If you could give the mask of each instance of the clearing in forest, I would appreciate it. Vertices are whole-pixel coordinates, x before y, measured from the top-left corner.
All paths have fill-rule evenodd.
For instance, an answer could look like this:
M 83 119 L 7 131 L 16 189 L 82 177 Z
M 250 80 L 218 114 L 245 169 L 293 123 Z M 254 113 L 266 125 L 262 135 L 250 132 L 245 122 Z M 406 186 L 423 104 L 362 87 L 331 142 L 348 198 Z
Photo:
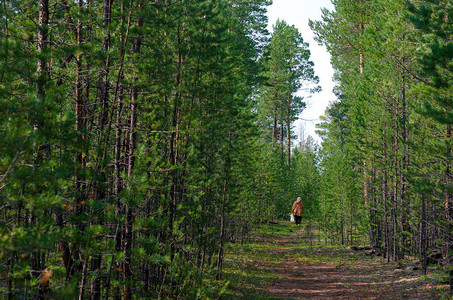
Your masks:
M 429 268 L 427 275 L 424 275 L 418 264 L 407 260 L 400 263 L 389 263 L 369 250 L 354 250 L 350 247 L 338 245 L 332 246 L 321 243 L 316 235 L 311 235 L 309 239 L 303 227 L 296 227 L 286 221 L 278 224 L 266 225 L 261 227 L 251 235 L 250 240 L 242 245 L 238 244 L 230 245 L 225 258 L 225 277 L 230 283 L 228 289 L 221 299 L 437 299 L 445 297 L 449 287 L 441 282 L 441 273 L 433 267 Z

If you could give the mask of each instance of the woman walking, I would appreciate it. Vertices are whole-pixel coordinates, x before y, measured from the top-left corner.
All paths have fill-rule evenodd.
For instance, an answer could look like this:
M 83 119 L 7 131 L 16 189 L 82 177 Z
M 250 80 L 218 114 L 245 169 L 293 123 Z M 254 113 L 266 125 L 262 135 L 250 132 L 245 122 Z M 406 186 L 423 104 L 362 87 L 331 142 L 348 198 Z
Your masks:
M 304 207 L 300 197 L 298 197 L 296 201 L 293 204 L 292 208 L 292 212 L 295 218 L 295 223 L 298 227 L 300 225 L 302 217 L 304 211 Z

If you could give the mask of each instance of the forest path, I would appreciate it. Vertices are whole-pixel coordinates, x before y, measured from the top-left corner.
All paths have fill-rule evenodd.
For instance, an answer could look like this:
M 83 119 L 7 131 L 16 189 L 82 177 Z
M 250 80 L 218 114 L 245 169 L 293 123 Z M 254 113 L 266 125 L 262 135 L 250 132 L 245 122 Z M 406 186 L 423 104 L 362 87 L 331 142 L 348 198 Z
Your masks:
M 227 276 L 230 281 L 230 294 L 225 295 L 224 299 L 438 299 L 445 287 L 435 283 L 433 272 L 429 272 L 427 276 L 422 276 L 422 271 L 417 269 L 414 263 L 407 262 L 400 268 L 394 263 L 389 263 L 367 251 L 354 251 L 350 247 L 328 246 L 318 241 L 316 234 L 309 237 L 303 227 L 296 227 L 292 224 L 286 223 L 275 225 L 253 235 L 250 243 L 244 245 L 229 252 L 226 257 L 227 269 Z

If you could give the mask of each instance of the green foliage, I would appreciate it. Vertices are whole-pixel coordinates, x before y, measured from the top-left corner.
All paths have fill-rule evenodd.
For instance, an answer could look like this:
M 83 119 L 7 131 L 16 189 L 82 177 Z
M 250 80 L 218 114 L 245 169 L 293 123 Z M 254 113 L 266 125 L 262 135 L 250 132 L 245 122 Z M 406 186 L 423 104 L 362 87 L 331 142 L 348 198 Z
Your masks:
M 452 205 L 451 188 L 451 47 L 450 43 L 452 6 L 449 1 L 408 1 L 396 0 L 362 1 L 334 0 L 335 11 L 323 10 L 323 20 L 309 23 L 317 36 L 318 42 L 325 44 L 331 54 L 338 84 L 335 91 L 339 100 L 327 109 L 325 122 L 320 128 L 324 138 L 323 147 L 322 172 L 323 185 L 321 201 L 329 211 L 329 223 L 343 238 L 346 233 L 344 226 L 369 233 L 372 245 L 388 259 L 400 260 L 406 255 L 418 255 L 423 262 L 430 252 L 438 251 L 446 253 L 451 245 L 451 209 Z
M 259 81 L 259 57 L 266 41 L 266 11 L 269 1 L 189 1 L 174 3 L 143 3 L 127 1 L 62 2 L 57 5 L 45 1 L 29 4 L 18 0 L 0 8 L 0 140 L 0 213 L 0 251 L 1 271 L 0 290 L 3 296 L 15 293 L 26 298 L 31 294 L 49 298 L 102 297 L 147 298 L 186 295 L 192 298 L 215 298 L 225 290 L 226 282 L 220 280 L 223 247 L 235 227 L 228 224 L 247 197 L 251 199 L 258 189 L 253 183 L 254 146 L 259 136 L 252 112 L 255 108 L 251 97 Z M 46 269 L 53 273 L 47 282 L 40 282 Z M 251 223 L 243 217 L 245 227 Z

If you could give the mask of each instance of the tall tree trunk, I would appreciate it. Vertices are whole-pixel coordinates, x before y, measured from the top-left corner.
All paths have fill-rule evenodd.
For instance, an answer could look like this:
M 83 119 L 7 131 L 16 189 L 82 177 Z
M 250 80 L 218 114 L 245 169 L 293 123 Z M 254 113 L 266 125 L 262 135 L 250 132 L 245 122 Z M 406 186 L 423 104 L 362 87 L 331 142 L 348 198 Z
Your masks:
M 284 159 L 285 161 L 284 154 L 284 119 L 285 121 L 284 114 L 284 109 L 285 108 L 281 107 L 281 114 L 280 118 L 281 122 L 280 127 L 280 142 L 281 158 L 281 162 L 283 166 L 284 164 Z
M 49 0 L 39 0 L 38 5 L 38 26 L 39 24 L 38 34 L 37 49 L 41 56 L 38 58 L 37 67 L 37 83 L 36 87 L 38 99 L 42 105 L 46 100 L 45 86 L 48 80 L 48 75 L 46 51 L 48 40 L 49 7 Z M 38 251 L 31 254 L 31 272 L 36 276 L 38 276 L 44 268 L 45 261 L 45 257 L 41 255 L 41 251 Z M 41 154 L 42 150 L 50 152 L 50 147 L 46 142 L 44 146 L 39 146 L 37 150 L 37 164 L 44 159 Z M 38 288 L 38 292 L 35 299 L 44 299 L 47 287 L 39 283 Z M 37 130 L 42 126 L 42 116 L 37 115 L 35 120 L 34 129 Z M 31 223 L 33 223 L 33 217 L 31 217 Z
M 402 209 L 398 206 L 399 202 L 400 177 L 399 152 L 400 154 L 399 146 L 399 125 L 400 121 L 399 112 L 399 100 L 397 95 L 393 100 L 394 112 L 393 120 L 394 118 L 393 139 L 393 192 L 392 199 L 393 203 L 392 212 L 393 242 L 393 256 L 395 260 L 399 260 L 400 253 L 399 252 L 399 245 L 401 245 L 402 237 L 398 232 L 400 227 L 399 224 L 400 224 Z
M 132 294 L 131 283 L 132 279 L 131 260 L 131 251 L 133 235 L 132 232 L 132 227 L 134 219 L 133 208 L 126 204 L 126 215 L 124 241 L 123 248 L 124 246 L 124 258 L 125 256 L 123 271 L 123 278 L 125 282 L 124 289 L 124 300 L 132 300 Z M 138 91 L 136 85 L 131 88 L 130 120 L 129 133 L 128 166 L 127 173 L 130 180 L 135 161 L 134 154 L 136 142 L 136 133 L 137 111 L 136 107 L 138 103 Z M 140 53 L 141 39 L 137 38 L 133 45 L 133 52 L 136 54 Z M 142 23 L 140 16 L 136 24 L 140 27 Z M 136 82 L 137 78 L 135 77 L 133 81 Z M 139 5 L 139 11 L 141 6 Z
M 445 183 L 446 188 L 447 186 L 445 205 L 446 209 L 447 225 L 448 223 L 447 232 L 447 257 L 446 261 L 449 269 L 449 274 L 450 294 L 453 295 L 453 193 L 449 190 L 453 183 L 452 170 L 451 172 L 452 164 L 452 149 L 451 138 L 452 134 L 451 125 L 448 123 L 446 131 L 446 150 L 447 156 L 446 160 Z
M 176 91 L 174 98 L 173 110 L 172 123 L 172 131 L 170 139 L 170 165 L 176 166 L 178 162 L 178 142 L 179 138 L 178 133 L 179 124 L 180 104 L 180 96 L 179 89 L 182 83 L 182 70 L 183 60 L 181 40 L 181 26 L 179 23 L 177 28 L 178 56 L 178 61 L 176 83 L 175 87 Z M 175 219 L 176 207 L 177 200 L 178 194 L 178 180 L 177 176 L 173 176 L 172 181 L 171 193 L 170 214 L 169 226 L 170 232 L 173 231 L 173 227 Z M 172 259 L 174 254 L 172 250 Z
M 420 201 L 421 199 L 420 211 L 421 209 L 420 218 L 420 242 L 419 240 L 420 249 L 419 251 L 422 264 L 423 271 L 426 276 L 427 268 L 427 241 L 426 224 L 427 220 L 426 213 L 426 202 L 425 197 L 426 196 L 422 195 Z
M 132 278 L 131 257 L 132 237 L 133 221 L 134 221 L 132 208 L 128 205 L 126 205 L 125 210 L 125 214 L 126 218 L 124 227 L 123 242 L 123 249 L 124 257 L 123 272 L 124 288 L 123 286 L 124 294 L 124 300 L 132 300 L 132 293 L 131 284 Z
M 219 280 L 221 279 L 222 269 L 222 263 L 224 247 L 225 222 L 225 208 L 227 193 L 227 178 L 224 179 L 223 189 L 222 200 L 220 216 L 220 228 L 219 247 L 217 257 L 217 272 L 216 279 Z M 224 175 L 227 177 L 228 172 Z
M 274 109 L 273 122 L 272 135 L 273 141 L 276 142 L 278 141 L 278 137 L 277 122 L 277 110 L 275 107 Z
M 49 11 L 49 0 L 39 0 L 38 5 L 39 5 L 38 18 L 39 18 L 38 23 L 39 27 L 38 32 L 37 51 L 42 53 L 39 59 L 38 57 L 37 68 L 37 75 L 38 79 L 37 86 L 37 93 L 41 101 L 44 101 L 45 93 L 44 86 L 48 76 L 47 71 L 47 61 L 46 57 L 44 53 L 47 47 L 48 39 L 48 33 Z
M 382 146 L 383 148 L 382 181 L 382 192 L 383 214 L 383 226 L 384 248 L 384 258 L 387 258 L 390 262 L 390 254 L 389 239 L 390 241 L 389 232 L 388 220 L 387 201 L 387 190 L 388 186 L 387 175 L 387 150 L 386 133 L 385 129 L 386 127 L 386 123 L 387 122 L 383 121 L 382 130 L 382 134 L 383 142 Z
M 108 113 L 108 99 L 109 85 L 108 78 L 110 70 L 109 69 L 109 61 L 108 52 L 110 48 L 110 30 L 109 26 L 111 21 L 111 16 L 112 6 L 113 0 L 103 0 L 103 25 L 106 29 L 103 30 L 104 38 L 102 44 L 102 50 L 106 56 L 106 58 L 102 58 L 101 62 L 101 66 L 99 74 L 99 101 L 101 108 L 99 122 L 100 130 L 101 132 L 107 121 Z M 99 134 L 99 139 L 101 139 L 102 133 Z
M 410 230 L 407 220 L 410 214 L 410 207 L 409 203 L 405 203 L 406 199 L 407 187 L 406 176 L 408 169 L 409 162 L 408 141 L 407 116 L 406 91 L 406 87 L 407 83 L 405 71 L 403 69 L 402 73 L 401 92 L 401 113 L 400 122 L 402 145 L 401 161 L 400 180 L 400 195 L 399 193 L 401 212 L 401 217 L 400 222 L 402 237 L 401 246 L 406 248 L 409 246 L 404 237 L 404 233 Z M 405 63 L 405 57 L 403 57 L 402 62 Z
M 290 113 L 291 107 L 290 109 L 291 102 L 289 98 L 288 100 L 287 114 L 286 121 L 286 127 L 287 133 L 286 131 L 287 139 L 287 166 L 290 167 L 291 155 L 291 126 Z
M 289 87 L 288 90 L 286 108 L 286 119 L 287 133 L 286 131 L 287 139 L 287 166 L 290 167 L 291 149 L 291 104 L 292 106 L 291 99 L 292 95 L 291 94 L 291 90 Z M 290 48 L 289 71 L 290 77 L 292 73 L 293 55 L 293 45 L 291 40 L 290 44 Z M 291 81 L 288 83 L 291 84 Z
M 222 267 L 224 247 L 225 223 L 225 208 L 227 197 L 227 185 L 229 177 L 230 161 L 230 151 L 228 151 L 226 155 L 225 162 L 225 167 L 224 174 L 225 178 L 223 184 L 223 190 L 222 197 L 220 227 L 219 247 L 218 251 L 217 260 L 217 280 L 221 280 L 222 271 Z M 229 127 L 228 138 L 228 142 L 230 146 L 232 142 L 231 123 Z

